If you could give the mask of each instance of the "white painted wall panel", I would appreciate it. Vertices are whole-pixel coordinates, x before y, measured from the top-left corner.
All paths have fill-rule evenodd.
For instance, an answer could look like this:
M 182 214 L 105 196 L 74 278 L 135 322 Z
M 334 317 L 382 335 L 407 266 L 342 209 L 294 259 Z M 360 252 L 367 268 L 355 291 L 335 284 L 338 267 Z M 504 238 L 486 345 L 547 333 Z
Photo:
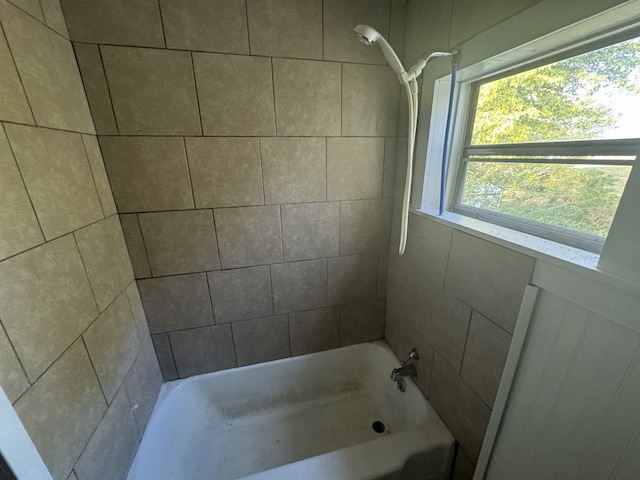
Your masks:
M 640 462 L 638 458 L 640 443 L 640 361 L 640 333 L 545 291 L 540 291 L 515 379 L 486 477 L 493 480 L 542 479 L 615 479 L 628 480 L 640 478 Z

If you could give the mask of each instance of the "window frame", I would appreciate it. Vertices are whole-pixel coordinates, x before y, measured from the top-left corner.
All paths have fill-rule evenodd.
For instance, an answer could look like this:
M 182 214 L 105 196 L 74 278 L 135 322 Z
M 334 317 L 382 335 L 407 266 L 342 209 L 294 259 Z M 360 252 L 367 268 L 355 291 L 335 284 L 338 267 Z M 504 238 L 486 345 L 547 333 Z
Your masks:
M 569 41 L 558 41 L 546 51 L 530 49 L 537 54 L 526 55 L 515 63 L 508 64 L 509 54 L 503 62 L 493 60 L 473 65 L 463 70 L 457 85 L 454 112 L 453 134 L 450 140 L 446 178 L 445 209 L 463 216 L 476 219 L 587 251 L 600 253 L 607 238 L 476 207 L 461 204 L 470 152 L 492 152 L 502 150 L 520 155 L 527 152 L 540 151 L 554 152 L 546 154 L 583 155 L 589 149 L 593 149 L 590 155 L 635 157 L 640 148 L 640 138 L 608 140 L 592 140 L 557 142 L 535 142 L 518 144 L 484 145 L 471 145 L 471 139 L 480 85 L 501 78 L 507 77 L 584 53 L 640 36 L 640 22 L 637 18 L 635 22 L 613 31 L 591 32 Z M 445 146 L 430 130 L 428 158 L 423 191 L 421 210 L 426 211 L 434 208 L 433 174 L 441 171 L 434 166 L 433 151 Z M 437 108 L 445 86 L 450 84 L 450 75 L 436 80 L 433 97 L 434 105 L 430 122 L 432 129 L 442 123 L 442 112 L 438 113 Z M 567 164 L 572 163 L 585 164 L 634 166 L 635 160 L 579 161 L 545 159 L 532 163 L 549 164 Z M 524 163 L 519 159 L 509 159 L 513 163 Z

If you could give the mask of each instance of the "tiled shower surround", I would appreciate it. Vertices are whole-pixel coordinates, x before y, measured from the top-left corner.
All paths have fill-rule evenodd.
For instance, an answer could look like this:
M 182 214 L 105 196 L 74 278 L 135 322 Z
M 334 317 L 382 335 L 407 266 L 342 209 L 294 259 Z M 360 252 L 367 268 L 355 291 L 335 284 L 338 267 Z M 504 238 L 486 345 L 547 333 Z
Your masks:
M 0 375 L 0 382 L 55 479 L 123 478 L 148 419 L 163 377 L 170 379 L 276 359 L 384 337 L 400 358 L 413 346 L 420 350 L 417 383 L 460 443 L 454 479 L 471 478 L 502 371 L 523 290 L 534 268 L 532 259 L 429 218 L 411 214 L 407 254 L 397 256 L 397 233 L 404 172 L 406 113 L 398 84 L 377 48 L 363 46 L 350 33 L 354 25 L 366 22 L 382 32 L 409 65 L 422 52 L 453 47 L 538 1 L 534 0 L 439 1 L 399 0 L 61 0 L 0 0 Z M 422 95 L 431 95 L 433 78 L 448 73 L 443 61 L 428 68 Z
M 0 231 L 0 382 L 54 479 L 123 478 L 147 422 L 162 383 L 162 379 L 133 272 L 77 64 L 60 6 L 56 1 L 25 0 L 12 3 L 0 0 Z
M 113 193 L 164 378 L 168 380 L 384 338 L 385 291 L 400 86 L 378 50 L 361 45 L 350 32 L 356 23 L 369 23 L 402 44 L 405 2 L 385 0 L 327 0 L 111 1 L 63 0 L 62 4 L 87 93 Z

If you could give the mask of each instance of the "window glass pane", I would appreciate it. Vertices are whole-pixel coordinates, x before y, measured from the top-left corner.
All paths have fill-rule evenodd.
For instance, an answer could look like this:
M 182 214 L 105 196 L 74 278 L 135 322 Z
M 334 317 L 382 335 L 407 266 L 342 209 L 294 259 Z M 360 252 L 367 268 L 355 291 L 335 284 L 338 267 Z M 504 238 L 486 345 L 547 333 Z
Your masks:
M 578 231 L 606 237 L 630 172 L 631 166 L 597 166 L 550 164 L 530 164 L 499 162 L 469 162 L 463 193 L 462 204 Z
M 484 84 L 480 86 L 471 144 L 492 144 L 573 140 L 640 138 L 640 39 L 637 38 Z

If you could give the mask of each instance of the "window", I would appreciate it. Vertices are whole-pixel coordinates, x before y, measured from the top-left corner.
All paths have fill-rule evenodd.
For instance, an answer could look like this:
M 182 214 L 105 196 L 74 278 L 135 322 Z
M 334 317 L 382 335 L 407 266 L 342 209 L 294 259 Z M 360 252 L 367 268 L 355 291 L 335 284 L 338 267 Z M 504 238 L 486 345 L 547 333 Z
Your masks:
M 634 38 L 540 66 L 497 78 L 484 79 L 471 85 L 469 127 L 461 153 L 461 173 L 458 178 L 453 206 L 455 212 L 588 250 L 600 252 L 610 227 L 632 166 L 640 149 L 640 38 Z

